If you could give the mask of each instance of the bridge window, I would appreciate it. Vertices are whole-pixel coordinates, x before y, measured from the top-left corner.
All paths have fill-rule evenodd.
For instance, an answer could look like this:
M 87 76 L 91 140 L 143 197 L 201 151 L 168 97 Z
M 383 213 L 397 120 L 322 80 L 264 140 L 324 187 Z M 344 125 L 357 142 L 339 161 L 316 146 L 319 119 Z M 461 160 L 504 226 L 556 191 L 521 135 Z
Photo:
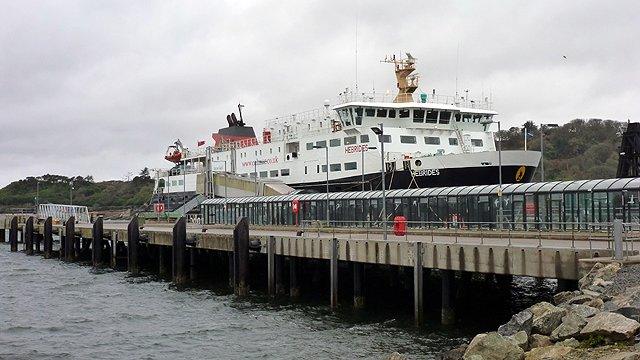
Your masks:
M 425 144 L 430 145 L 440 145 L 440 139 L 441 138 L 437 137 L 428 136 L 424 138 L 425 140 Z
M 396 110 L 394 109 L 389 109 L 388 112 L 388 117 L 391 118 L 395 118 L 396 116 Z
M 463 114 L 462 117 L 462 121 L 465 122 L 470 122 L 471 120 L 471 114 Z
M 369 141 L 369 136 L 368 134 L 364 134 L 360 136 L 360 142 L 363 143 L 368 143 Z
M 410 115 L 410 110 L 408 109 L 399 109 L 399 118 L 408 118 Z
M 416 123 L 420 123 L 424 122 L 424 119 L 425 111 L 421 109 L 414 109 L 413 112 L 413 122 Z
M 341 140 L 339 139 L 330 139 L 330 147 L 337 147 L 341 145 Z
M 375 109 L 371 108 L 365 108 L 365 115 L 369 117 L 374 117 L 375 115 Z
M 355 112 L 357 116 L 362 116 L 363 110 L 361 107 L 359 107 L 355 109 Z
M 357 163 L 355 162 L 348 162 L 344 164 L 345 166 L 345 170 L 356 170 L 357 168 Z
M 449 138 L 449 145 L 453 146 L 457 146 L 458 144 L 458 139 L 456 138 Z
M 460 122 L 461 120 L 461 114 L 459 113 L 455 113 L 455 120 L 456 122 Z
M 400 139 L 401 143 L 410 144 L 416 144 L 416 137 L 414 136 L 400 136 Z
M 480 123 L 482 118 L 482 115 L 473 115 L 473 122 L 476 123 Z
M 438 111 L 434 110 L 428 110 L 426 116 L 426 122 L 429 123 L 437 123 L 438 115 Z
M 324 141 L 317 141 L 316 143 L 316 147 L 325 148 L 326 146 L 326 141 L 322 140 Z
M 261 171 L 260 173 L 260 177 L 262 178 L 266 178 L 268 176 L 268 172 L 266 171 Z
M 327 172 L 327 167 L 326 165 L 322 165 L 322 172 L 325 173 Z
M 335 163 L 337 164 L 330 164 L 330 171 L 333 172 L 341 171 L 341 164 L 339 163 Z
M 351 136 L 349 137 L 345 137 L 344 140 L 344 145 L 348 145 L 355 144 L 357 143 L 357 139 L 356 136 Z
M 471 142 L 472 146 L 478 147 L 482 147 L 483 145 L 483 140 L 481 139 L 471 139 Z
M 311 141 L 311 143 L 307 143 L 306 145 L 306 149 L 308 150 L 312 150 L 314 145 Z
M 271 170 L 270 173 L 270 177 L 278 177 L 278 170 Z
M 391 135 L 382 135 L 382 142 L 386 143 L 390 143 L 392 142 Z
M 379 117 L 386 118 L 387 116 L 387 109 L 377 109 L 377 117 Z
M 289 176 L 290 174 L 290 169 L 281 169 L 280 173 L 282 177 L 283 176 Z
M 439 123 L 442 124 L 448 124 L 450 123 L 451 115 L 452 113 L 449 111 L 440 111 Z

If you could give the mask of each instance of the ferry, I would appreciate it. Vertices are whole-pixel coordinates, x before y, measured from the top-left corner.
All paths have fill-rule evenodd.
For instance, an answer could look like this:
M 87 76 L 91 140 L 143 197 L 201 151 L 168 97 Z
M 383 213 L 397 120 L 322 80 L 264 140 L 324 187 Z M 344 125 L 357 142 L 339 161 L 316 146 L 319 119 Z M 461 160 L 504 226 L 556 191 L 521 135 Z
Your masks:
M 494 128 L 497 123 L 490 99 L 473 100 L 468 98 L 468 92 L 463 96 L 443 96 L 434 91 L 419 94 L 418 99 L 413 99 L 421 77 L 415 73 L 416 58 L 407 54 L 401 57 L 387 57 L 382 61 L 394 65 L 398 94 L 357 93 L 348 89 L 339 94 L 338 102 L 333 106 L 327 101 L 318 109 L 279 117 L 266 121 L 259 137 L 244 120 L 242 114 L 243 105 L 238 105 L 239 119 L 234 113 L 227 116 L 228 126 L 212 134 L 212 144 L 208 146 L 201 141 L 195 150 L 186 149 L 179 140 L 167 150 L 166 159 L 174 164 L 170 170 L 157 172 L 155 193 L 196 194 L 198 174 L 224 172 L 258 180 L 277 180 L 295 189 L 306 192 L 319 192 L 330 191 L 356 191 L 382 189 L 382 164 L 385 168 L 384 182 L 387 189 L 397 189 L 493 184 L 500 182 L 500 169 L 503 183 L 530 182 L 542 156 L 537 151 L 497 150 Z

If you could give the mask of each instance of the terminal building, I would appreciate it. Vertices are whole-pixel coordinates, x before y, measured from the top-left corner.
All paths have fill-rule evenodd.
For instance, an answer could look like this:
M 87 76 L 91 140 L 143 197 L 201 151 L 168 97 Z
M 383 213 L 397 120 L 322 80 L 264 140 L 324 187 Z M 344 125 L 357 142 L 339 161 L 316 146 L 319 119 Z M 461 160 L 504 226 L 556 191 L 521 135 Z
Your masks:
M 564 181 L 506 184 L 502 185 L 502 220 L 499 215 L 500 201 L 498 195 L 498 185 L 490 185 L 393 190 L 386 192 L 386 206 L 387 218 L 390 222 L 397 216 L 405 216 L 409 227 L 492 227 L 500 221 L 514 229 L 558 230 L 599 228 L 615 219 L 638 223 L 640 214 L 640 177 L 593 180 Z M 361 192 L 348 192 L 322 193 L 271 196 L 207 199 L 201 205 L 201 213 L 205 224 L 233 224 L 243 217 L 247 217 L 252 225 L 292 225 L 327 220 L 327 201 L 331 226 L 350 227 L 378 227 L 382 219 L 383 207 L 382 191 L 366 191 Z M 297 201 L 298 213 L 294 214 L 293 201 Z

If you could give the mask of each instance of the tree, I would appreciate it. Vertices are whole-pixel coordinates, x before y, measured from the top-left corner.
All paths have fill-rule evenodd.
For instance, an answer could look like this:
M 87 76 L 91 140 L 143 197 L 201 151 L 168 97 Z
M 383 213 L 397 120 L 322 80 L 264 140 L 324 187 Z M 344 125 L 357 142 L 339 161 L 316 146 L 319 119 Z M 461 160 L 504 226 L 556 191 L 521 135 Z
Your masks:
M 149 167 L 145 167 L 140 171 L 139 176 L 145 179 L 149 179 L 150 177 L 150 172 L 148 168 Z

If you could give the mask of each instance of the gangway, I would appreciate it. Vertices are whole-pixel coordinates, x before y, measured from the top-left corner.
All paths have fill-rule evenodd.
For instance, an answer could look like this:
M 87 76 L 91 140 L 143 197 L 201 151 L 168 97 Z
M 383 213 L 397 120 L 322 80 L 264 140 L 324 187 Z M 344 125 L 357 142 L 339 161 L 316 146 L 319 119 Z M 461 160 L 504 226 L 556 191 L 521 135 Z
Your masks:
M 37 214 L 38 218 L 45 219 L 50 216 L 53 221 L 64 222 L 68 219 L 73 216 L 78 223 L 90 223 L 90 218 L 88 208 L 85 206 L 54 204 L 39 204 Z

